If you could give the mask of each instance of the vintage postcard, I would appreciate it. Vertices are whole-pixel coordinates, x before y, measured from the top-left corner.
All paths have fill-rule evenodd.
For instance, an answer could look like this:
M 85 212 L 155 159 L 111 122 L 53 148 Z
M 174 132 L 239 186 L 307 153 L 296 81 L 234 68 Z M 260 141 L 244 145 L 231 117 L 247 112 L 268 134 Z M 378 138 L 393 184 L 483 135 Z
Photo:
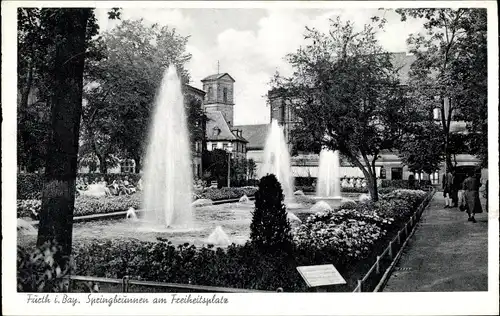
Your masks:
M 499 311 L 498 28 L 497 4 L 492 1 L 364 1 L 346 2 L 324 1 L 186 1 L 6 1 L 2 3 L 2 230 L 3 315 L 498 315 Z

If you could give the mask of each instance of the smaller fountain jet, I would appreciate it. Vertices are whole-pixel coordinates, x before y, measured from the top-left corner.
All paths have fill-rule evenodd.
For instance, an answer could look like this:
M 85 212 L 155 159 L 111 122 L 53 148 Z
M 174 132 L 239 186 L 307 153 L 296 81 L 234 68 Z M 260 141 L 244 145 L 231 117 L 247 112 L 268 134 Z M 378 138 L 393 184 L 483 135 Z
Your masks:
M 335 207 L 340 206 L 342 200 L 340 186 L 340 167 L 339 150 L 333 151 L 327 149 L 323 149 L 320 153 L 320 157 L 317 188 L 317 199 L 328 202 L 331 205 Z
M 217 246 L 227 246 L 231 244 L 229 237 L 224 231 L 221 226 L 217 226 L 215 229 L 209 236 L 206 240 L 206 243 L 209 244 Z
M 278 124 L 277 120 L 273 118 L 267 137 L 264 150 L 264 162 L 260 171 L 259 177 L 265 176 L 268 174 L 274 174 L 282 187 L 284 196 L 286 201 L 293 201 L 293 187 L 290 166 L 290 156 L 283 132 L 282 128 Z

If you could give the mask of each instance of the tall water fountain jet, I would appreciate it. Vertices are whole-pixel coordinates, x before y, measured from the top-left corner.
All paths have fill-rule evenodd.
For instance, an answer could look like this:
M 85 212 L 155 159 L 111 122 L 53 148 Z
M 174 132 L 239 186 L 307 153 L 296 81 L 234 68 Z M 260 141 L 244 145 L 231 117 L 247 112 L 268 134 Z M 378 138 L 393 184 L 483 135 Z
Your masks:
M 341 198 L 340 179 L 340 166 L 339 151 L 332 151 L 327 149 L 323 149 L 320 153 L 319 164 L 319 168 L 317 188 L 317 196 L 324 197 L 334 197 Z
M 278 124 L 277 120 L 273 119 L 269 133 L 267 136 L 264 152 L 264 158 L 262 166 L 259 173 L 259 178 L 260 178 L 268 174 L 274 174 L 281 185 L 285 196 L 285 199 L 289 201 L 293 199 L 293 188 L 290 167 L 290 156 L 283 132 L 282 128 Z
M 340 165 L 339 152 L 326 149 L 321 149 L 319 161 L 319 168 L 317 184 L 317 199 L 326 201 L 331 205 L 335 207 L 340 206 L 342 199 L 340 185 Z
M 150 129 L 149 140 L 145 165 L 143 207 L 145 220 L 150 223 L 170 228 L 189 228 L 193 226 L 192 201 L 192 176 L 190 147 L 184 103 L 180 80 L 177 74 L 175 67 L 171 65 L 165 73 L 155 101 L 154 115 Z

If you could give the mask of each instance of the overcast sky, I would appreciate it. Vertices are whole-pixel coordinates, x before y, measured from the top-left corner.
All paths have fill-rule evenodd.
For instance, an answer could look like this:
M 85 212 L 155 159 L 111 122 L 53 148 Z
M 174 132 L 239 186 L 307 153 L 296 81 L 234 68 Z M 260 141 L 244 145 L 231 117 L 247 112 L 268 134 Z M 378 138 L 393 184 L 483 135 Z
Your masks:
M 314 27 L 324 31 L 328 29 L 328 19 L 338 15 L 343 20 L 350 20 L 360 27 L 369 22 L 373 15 L 385 16 L 388 21 L 384 31 L 378 35 L 379 42 L 390 52 L 407 52 L 406 40 L 410 33 L 417 33 L 421 31 L 421 22 L 413 20 L 402 23 L 395 12 L 380 11 L 376 9 L 242 9 L 201 9 L 122 8 L 122 19 L 138 19 L 143 18 L 145 23 L 157 23 L 176 28 L 178 33 L 184 36 L 190 35 L 187 47 L 188 52 L 192 54 L 192 59 L 187 66 L 192 78 L 191 85 L 201 88 L 200 80 L 211 74 L 217 73 L 217 61 L 220 61 L 220 73 L 228 72 L 235 80 L 235 124 L 256 124 L 269 122 L 270 113 L 264 96 L 270 88 L 268 84 L 272 76 L 277 70 L 281 73 L 287 73 L 289 68 L 283 57 L 288 53 L 293 52 L 302 44 L 305 26 Z M 118 21 L 108 21 L 106 9 L 97 9 L 97 14 L 101 30 L 111 29 Z

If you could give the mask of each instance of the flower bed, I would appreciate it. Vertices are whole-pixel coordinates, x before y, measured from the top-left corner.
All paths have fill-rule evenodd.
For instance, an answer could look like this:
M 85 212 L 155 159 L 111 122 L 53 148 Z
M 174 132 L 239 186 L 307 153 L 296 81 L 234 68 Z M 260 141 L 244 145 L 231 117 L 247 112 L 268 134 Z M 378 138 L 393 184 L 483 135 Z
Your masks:
M 144 242 L 133 240 L 96 241 L 89 243 L 74 243 L 74 252 L 76 267 L 74 274 L 118 278 L 128 275 L 132 279 L 139 279 L 162 282 L 187 283 L 203 285 L 265 290 L 275 290 L 280 287 L 289 292 L 300 292 L 309 290 L 296 270 L 296 266 L 332 263 L 347 281 L 347 285 L 337 290 L 350 291 L 356 286 L 356 280 L 365 273 L 375 258 L 400 228 L 405 219 L 409 218 L 426 195 L 424 191 L 397 190 L 381 197 L 379 202 L 358 203 L 356 208 L 342 209 L 315 214 L 306 219 L 303 224 L 294 230 L 294 248 L 288 252 L 277 250 L 270 252 L 262 252 L 249 242 L 245 245 L 233 245 L 225 249 L 209 247 L 197 248 L 188 244 L 176 247 L 166 240 L 161 239 L 156 242 Z
M 81 216 L 85 215 L 110 213 L 127 210 L 131 207 L 138 210 L 141 206 L 142 200 L 142 193 L 139 192 L 132 195 L 110 196 L 105 197 L 77 196 L 75 199 L 75 205 L 74 216 Z M 239 198 L 244 195 L 253 196 L 256 191 L 256 187 L 243 187 L 240 188 L 207 189 L 201 192 L 194 194 L 194 199 L 203 198 L 203 199 L 220 200 Z M 41 200 L 31 199 L 33 200 L 17 200 L 17 218 L 28 217 L 38 220 L 38 215 L 41 209 Z

